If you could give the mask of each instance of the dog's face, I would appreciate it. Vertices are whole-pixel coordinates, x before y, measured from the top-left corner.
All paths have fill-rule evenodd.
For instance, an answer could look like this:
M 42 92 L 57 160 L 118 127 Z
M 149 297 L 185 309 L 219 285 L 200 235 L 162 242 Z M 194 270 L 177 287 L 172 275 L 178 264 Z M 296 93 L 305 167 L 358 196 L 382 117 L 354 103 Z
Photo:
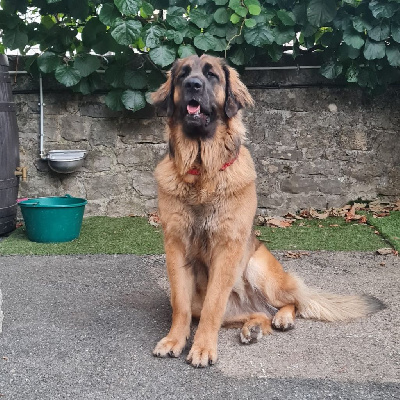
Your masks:
M 175 62 L 170 72 L 166 83 L 162 85 L 158 91 L 153 94 L 153 101 L 155 105 L 166 110 L 168 115 L 174 123 L 181 125 L 184 133 L 189 139 L 208 139 L 214 136 L 218 122 L 234 117 L 241 108 L 248 104 L 252 104 L 252 99 L 245 86 L 240 81 L 236 71 L 226 65 L 224 60 L 206 55 L 199 57 L 195 55 L 184 59 L 180 59 Z

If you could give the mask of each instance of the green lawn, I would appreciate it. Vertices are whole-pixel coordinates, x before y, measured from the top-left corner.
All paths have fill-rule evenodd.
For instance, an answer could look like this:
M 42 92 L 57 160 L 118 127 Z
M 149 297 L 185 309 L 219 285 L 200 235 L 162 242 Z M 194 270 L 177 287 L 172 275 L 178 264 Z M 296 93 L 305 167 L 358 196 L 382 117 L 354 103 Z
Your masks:
M 9 255 L 13 254 L 28 255 L 85 254 L 163 254 L 162 236 L 161 229 L 149 225 L 146 218 L 134 217 L 115 218 L 105 217 L 89 217 L 84 219 L 80 237 L 72 242 L 47 244 L 31 242 L 27 239 L 24 227 L 19 228 L 8 237 L 0 241 L 0 255 Z M 354 222 L 346 223 L 343 218 L 329 218 L 325 220 L 306 220 L 296 221 L 291 228 L 254 227 L 261 232 L 260 239 L 272 250 L 327 250 L 350 251 L 374 251 L 383 247 L 393 247 L 400 251 L 400 212 L 392 212 L 389 217 L 377 218 L 368 215 L 368 221 L 370 225 L 364 225 Z M 381 232 L 376 235 L 375 230 Z

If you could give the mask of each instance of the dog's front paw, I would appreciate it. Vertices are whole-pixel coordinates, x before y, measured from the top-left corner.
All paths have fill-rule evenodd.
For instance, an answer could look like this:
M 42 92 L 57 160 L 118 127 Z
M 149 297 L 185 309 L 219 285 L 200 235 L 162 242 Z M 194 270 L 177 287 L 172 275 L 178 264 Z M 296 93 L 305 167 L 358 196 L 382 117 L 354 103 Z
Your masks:
M 179 357 L 186 344 L 186 339 L 182 340 L 167 336 L 160 340 L 153 351 L 153 355 L 159 357 L 168 357 L 166 356 L 175 357 Z
M 194 344 L 191 349 L 187 358 L 187 362 L 193 366 L 197 368 L 202 368 L 211 365 L 215 364 L 217 360 L 217 351 L 216 347 L 198 345 Z

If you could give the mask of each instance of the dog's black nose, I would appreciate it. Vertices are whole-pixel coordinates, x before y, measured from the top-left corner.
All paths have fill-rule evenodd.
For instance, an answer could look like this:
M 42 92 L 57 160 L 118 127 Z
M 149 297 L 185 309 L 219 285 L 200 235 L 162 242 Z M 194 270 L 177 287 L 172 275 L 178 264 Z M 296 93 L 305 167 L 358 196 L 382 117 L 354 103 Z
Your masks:
M 203 83 L 199 78 L 193 77 L 192 78 L 188 78 L 185 83 L 185 88 L 189 90 L 198 91 L 202 89 L 203 87 Z

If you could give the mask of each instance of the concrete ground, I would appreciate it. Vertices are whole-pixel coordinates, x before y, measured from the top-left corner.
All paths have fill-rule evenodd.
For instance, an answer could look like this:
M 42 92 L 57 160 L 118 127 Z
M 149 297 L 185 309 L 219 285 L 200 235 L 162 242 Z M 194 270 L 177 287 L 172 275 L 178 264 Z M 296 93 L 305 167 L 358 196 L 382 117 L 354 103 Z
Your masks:
M 377 256 L 370 253 L 315 252 L 297 259 L 288 259 L 283 252 L 277 254 L 287 269 L 298 272 L 308 284 L 337 293 L 365 293 L 375 296 L 387 304 L 387 309 L 367 318 L 349 323 L 324 323 L 299 319 L 294 330 L 265 337 L 260 342 L 248 346 L 239 344 L 238 330 L 221 330 L 219 340 L 219 362 L 209 369 L 195 369 L 185 363 L 185 355 L 177 359 L 159 359 L 152 356 L 152 348 L 168 331 L 170 320 L 168 289 L 163 257 L 123 255 L 111 256 L 20 256 L 0 257 L 0 287 L 2 291 L 3 331 L 0 335 L 0 398 L 13 400 L 54 399 L 309 399 L 400 399 L 400 306 L 399 302 L 400 258 L 393 256 Z

